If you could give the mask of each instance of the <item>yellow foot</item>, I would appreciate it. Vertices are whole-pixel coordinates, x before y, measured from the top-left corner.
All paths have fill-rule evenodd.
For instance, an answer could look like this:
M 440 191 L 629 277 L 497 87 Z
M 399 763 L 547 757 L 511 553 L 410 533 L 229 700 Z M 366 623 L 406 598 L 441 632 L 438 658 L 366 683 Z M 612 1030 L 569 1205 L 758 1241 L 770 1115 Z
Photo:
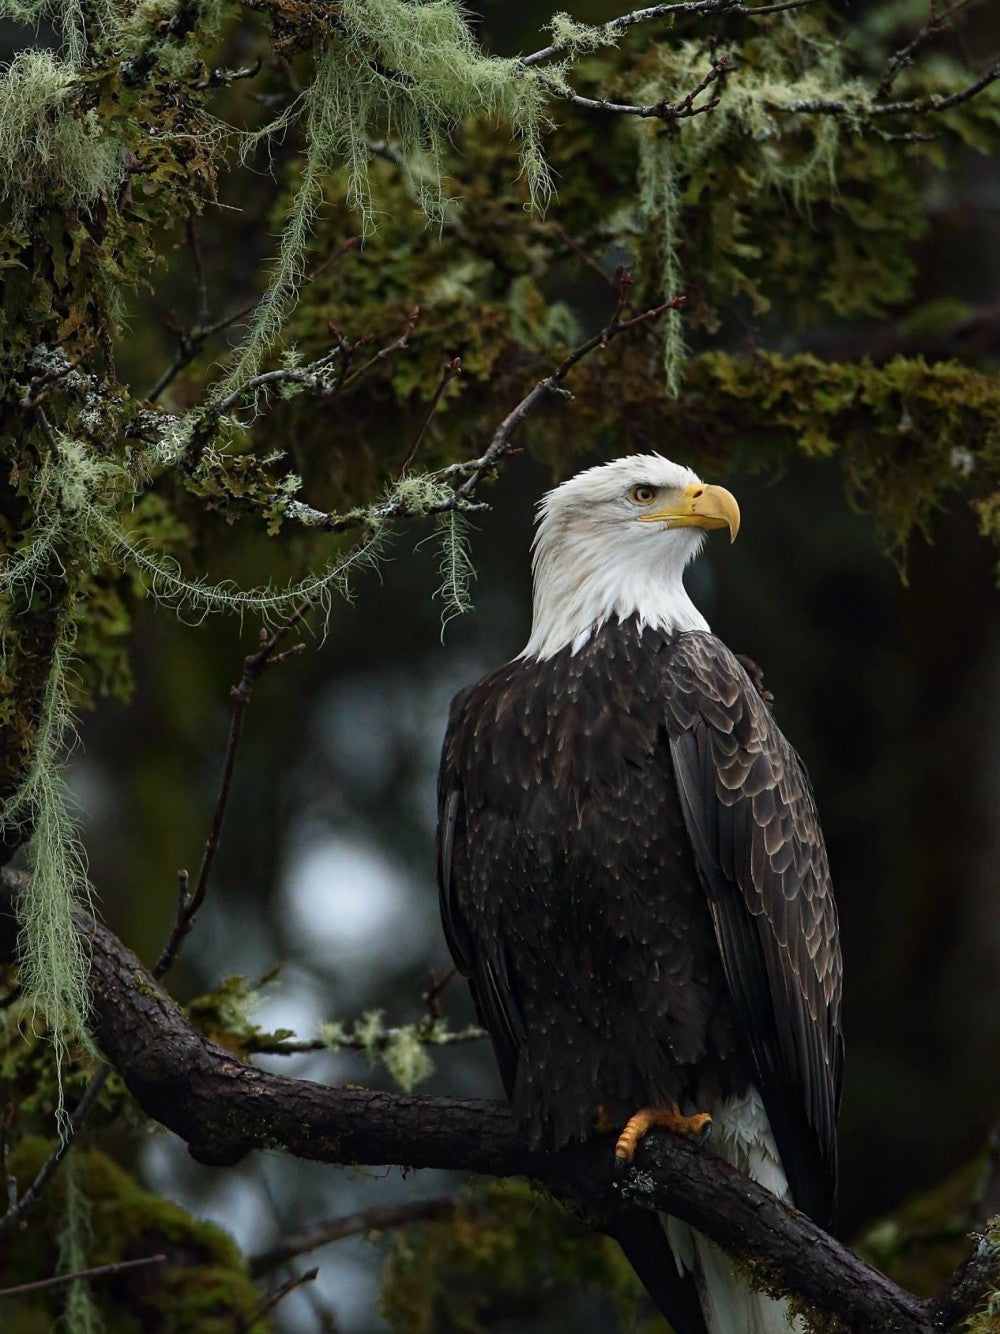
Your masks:
M 666 1108 L 642 1108 L 631 1117 L 616 1142 L 615 1156 L 617 1161 L 627 1163 L 632 1161 L 639 1143 L 652 1128 L 659 1126 L 667 1127 L 676 1133 L 706 1141 L 712 1129 L 712 1117 L 706 1113 L 700 1113 L 690 1116 L 682 1116 L 675 1104 Z

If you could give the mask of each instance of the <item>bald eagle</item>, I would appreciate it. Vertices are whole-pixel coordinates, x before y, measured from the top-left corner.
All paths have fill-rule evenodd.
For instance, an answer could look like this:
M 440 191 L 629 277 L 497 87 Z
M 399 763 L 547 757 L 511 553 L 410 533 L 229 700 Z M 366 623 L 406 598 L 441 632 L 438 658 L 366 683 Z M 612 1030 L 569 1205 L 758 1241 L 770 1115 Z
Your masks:
M 711 529 L 739 530 L 739 509 L 732 494 L 657 454 L 622 458 L 578 474 L 542 499 L 533 551 L 533 624 L 522 654 L 455 696 L 444 744 L 439 787 L 439 874 L 441 910 L 448 943 L 490 1037 L 515 1118 L 536 1145 L 553 1149 L 613 1128 L 618 1159 L 630 1160 L 640 1137 L 657 1124 L 710 1140 L 710 1148 L 825 1226 L 831 1221 L 837 1189 L 836 1119 L 841 1089 L 841 954 L 826 852 L 809 778 L 743 663 L 713 633 L 684 588 L 683 572 Z M 722 1251 L 678 1220 L 631 1207 L 611 1227 L 655 1302 L 680 1334 L 776 1334 L 789 1328 L 784 1304 L 748 1290 Z

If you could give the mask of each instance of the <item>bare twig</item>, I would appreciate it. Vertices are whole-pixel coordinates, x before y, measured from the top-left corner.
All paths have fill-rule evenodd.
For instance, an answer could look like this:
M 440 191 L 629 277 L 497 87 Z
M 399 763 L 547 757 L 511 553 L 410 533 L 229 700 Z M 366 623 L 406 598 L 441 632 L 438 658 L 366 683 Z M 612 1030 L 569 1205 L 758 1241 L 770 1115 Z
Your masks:
M 188 246 L 191 252 L 198 298 L 197 324 L 200 328 L 208 322 L 208 296 L 205 270 L 197 231 L 195 214 L 193 208 L 188 211 L 186 222 L 186 231 Z
M 31 1210 L 36 1206 L 96 1104 L 106 1081 L 111 1073 L 111 1067 L 106 1064 L 99 1067 L 90 1080 L 72 1116 L 66 1133 L 50 1154 L 30 1185 L 17 1202 L 12 1202 L 5 1213 L 0 1218 L 0 1236 L 22 1224 Z
M 333 1310 L 317 1292 L 316 1287 L 310 1284 L 301 1289 L 302 1296 L 311 1308 L 316 1320 L 316 1328 L 319 1334 L 340 1334 L 338 1321 Z M 278 1235 L 284 1235 L 292 1230 L 286 1209 L 277 1199 L 269 1177 L 262 1164 L 257 1162 L 257 1175 L 270 1212 L 277 1229 Z M 294 1257 L 284 1263 L 282 1267 L 289 1278 L 297 1277 L 302 1271 Z
M 17 1296 L 41 1290 L 65 1285 L 78 1280 L 88 1280 L 115 1275 L 136 1268 L 167 1263 L 167 1257 L 164 1253 L 151 1256 L 111 1263 L 71 1273 L 55 1275 L 44 1279 L 0 1289 L 0 1298 Z
M 853 123 L 862 123 L 869 119 L 901 115 L 925 116 L 939 114 L 971 100 L 986 88 L 1000 79 L 1000 62 L 997 62 L 972 83 L 950 95 L 933 95 L 896 102 L 849 102 L 841 100 L 805 99 L 784 103 L 769 103 L 769 108 L 777 113 L 832 115 L 845 118 Z
M 618 284 L 615 276 L 601 265 L 585 248 L 578 239 L 573 237 L 560 223 L 554 221 L 551 225 L 554 232 L 568 249 L 574 254 L 604 282 L 617 292 Z
M 443 369 L 442 377 L 432 397 L 420 426 L 410 445 L 399 471 L 398 477 L 403 477 L 414 460 L 418 450 L 444 393 L 451 381 L 461 374 L 461 358 L 457 356 L 446 363 Z
M 678 310 L 687 298 L 679 296 L 624 321 L 620 318 L 626 304 L 632 276 L 621 269 L 618 276 L 619 291 L 615 310 L 608 325 L 569 354 L 552 373 L 540 381 L 502 421 L 495 432 L 488 448 L 480 458 L 470 463 L 454 464 L 442 471 L 442 476 L 465 475 L 465 480 L 455 489 L 456 498 L 469 498 L 480 482 L 512 448 L 511 439 L 517 429 L 542 399 L 565 392 L 561 384 L 573 368 L 594 350 L 604 348 L 622 334 L 653 322 L 670 310 Z
M 885 115 L 906 113 L 917 115 L 935 114 L 951 109 L 972 99 L 982 91 L 1000 78 L 1000 62 L 996 62 L 979 78 L 964 88 L 948 96 L 933 95 L 901 102 L 883 104 L 872 108 L 872 115 Z
M 297 1257 L 351 1236 L 383 1231 L 448 1216 L 454 1212 L 458 1202 L 453 1197 L 439 1197 L 389 1206 L 377 1206 L 342 1217 L 320 1222 L 301 1232 L 288 1235 L 277 1245 L 251 1258 L 249 1265 L 252 1277 L 259 1277 Z
M 146 396 L 147 402 L 155 402 L 176 378 L 199 354 L 208 339 L 228 329 L 253 313 L 259 303 L 259 297 L 253 300 L 230 315 L 210 324 L 201 321 L 189 330 L 178 335 L 178 346 L 173 362 L 165 370 Z M 313 282 L 339 258 L 358 247 L 359 237 L 353 236 L 347 239 L 308 274 L 302 282 L 303 288 Z
M 13 1119 L 14 1105 L 8 1104 L 0 1121 L 0 1173 L 2 1177 L 6 1195 L 6 1206 L 8 1211 L 14 1210 L 17 1203 L 17 1181 L 11 1169 L 10 1156 L 10 1148 L 8 1132 Z
M 719 105 L 720 97 L 715 97 L 700 105 L 695 105 L 696 98 L 720 78 L 727 68 L 730 60 L 729 55 L 722 55 L 715 63 L 698 85 L 676 103 L 671 103 L 666 97 L 655 103 L 646 105 L 623 103 L 601 98 L 591 98 L 578 94 L 566 85 L 556 80 L 545 79 L 546 84 L 552 92 L 582 109 L 664 120 L 680 120 L 710 111 Z
M 273 1293 L 268 1296 L 257 1308 L 252 1315 L 237 1326 L 237 1334 L 245 1334 L 257 1324 L 267 1313 L 273 1309 L 293 1291 L 305 1284 L 311 1283 L 317 1278 L 319 1270 L 315 1267 L 300 1274 L 295 1275 L 283 1284 Z
M 395 353 L 408 347 L 410 337 L 419 317 L 420 311 L 418 306 L 413 306 L 409 312 L 403 332 L 393 341 L 380 349 L 367 362 L 344 378 L 341 383 L 341 387 L 345 388 L 361 377 L 371 368 Z
M 892 55 L 887 63 L 886 70 L 875 91 L 874 96 L 876 100 L 881 100 L 887 96 L 902 70 L 912 64 L 919 49 L 932 37 L 951 28 L 950 18 L 958 11 L 966 6 L 971 0 L 954 0 L 943 13 L 937 14 L 932 0 L 928 20 L 912 39 Z
M 428 1017 L 432 1024 L 438 1022 L 442 1017 L 441 996 L 458 974 L 457 968 L 453 966 L 439 979 L 433 967 L 429 970 L 427 990 L 422 997 L 426 1005 Z
M 232 706 L 230 725 L 219 788 L 194 889 L 189 894 L 187 872 L 179 873 L 179 902 L 174 926 L 153 968 L 153 976 L 160 980 L 169 970 L 175 961 L 183 939 L 188 933 L 207 893 L 209 877 L 218 847 L 229 798 L 245 716 L 256 683 L 267 667 L 284 659 L 288 654 L 274 655 L 278 645 L 314 604 L 306 601 L 272 633 L 261 630 L 258 652 L 246 657 L 241 680 L 231 691 Z
M 195 328 L 185 333 L 179 333 L 177 350 L 173 362 L 168 366 L 145 396 L 147 402 L 156 402 L 181 371 L 187 367 L 200 352 L 208 338 L 231 327 L 251 314 L 259 302 L 255 299 L 229 316 L 218 321 L 206 328 Z

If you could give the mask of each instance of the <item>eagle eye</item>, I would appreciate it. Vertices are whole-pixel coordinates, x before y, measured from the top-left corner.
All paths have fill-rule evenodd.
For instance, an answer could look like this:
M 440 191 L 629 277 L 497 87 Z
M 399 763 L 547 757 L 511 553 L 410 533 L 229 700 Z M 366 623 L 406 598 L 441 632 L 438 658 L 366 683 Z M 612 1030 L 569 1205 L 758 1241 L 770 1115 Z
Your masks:
M 647 484 L 636 484 L 629 489 L 628 496 L 629 500 L 638 505 L 649 505 L 655 500 L 657 493 L 657 489 L 651 485 Z

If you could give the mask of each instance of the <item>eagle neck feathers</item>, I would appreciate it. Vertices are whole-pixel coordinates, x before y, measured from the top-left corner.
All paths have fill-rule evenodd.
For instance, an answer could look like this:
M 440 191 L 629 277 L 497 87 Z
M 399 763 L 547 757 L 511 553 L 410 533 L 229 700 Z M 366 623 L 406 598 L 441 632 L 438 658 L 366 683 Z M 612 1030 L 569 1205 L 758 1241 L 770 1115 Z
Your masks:
M 532 630 L 520 658 L 546 660 L 568 647 L 575 655 L 601 626 L 612 621 L 623 622 L 634 618 L 640 631 L 647 628 L 669 633 L 691 631 L 710 633 L 709 625 L 690 597 L 683 583 L 683 569 L 700 548 L 703 534 L 692 529 L 688 540 L 663 544 L 662 560 L 651 564 L 647 550 L 624 551 L 610 561 L 601 544 L 582 534 L 548 529 L 544 524 L 537 533 L 533 561 L 534 583 Z

